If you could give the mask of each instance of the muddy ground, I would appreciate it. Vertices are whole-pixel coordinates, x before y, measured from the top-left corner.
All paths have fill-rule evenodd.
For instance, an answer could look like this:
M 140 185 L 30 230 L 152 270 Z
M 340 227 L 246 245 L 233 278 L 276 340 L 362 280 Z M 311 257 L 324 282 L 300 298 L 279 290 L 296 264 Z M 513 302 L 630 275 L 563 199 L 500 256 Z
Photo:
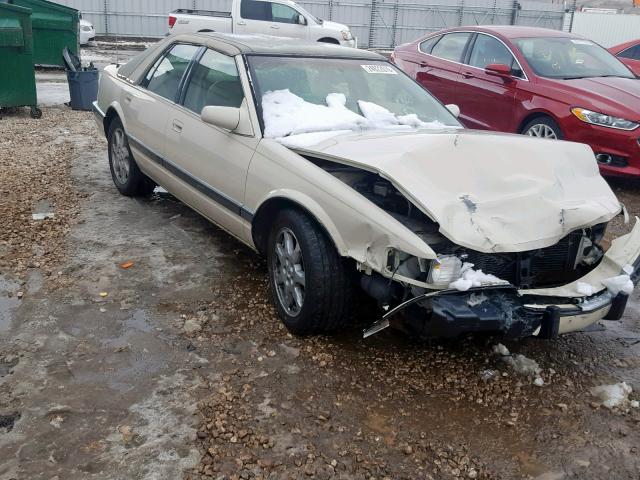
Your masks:
M 389 329 L 364 341 L 359 332 L 379 314 L 364 304 L 352 329 L 335 337 L 295 338 L 282 327 L 270 305 L 264 260 L 164 192 L 139 200 L 121 197 L 111 183 L 106 157 L 106 144 L 95 128 L 91 114 L 45 106 L 42 120 L 30 120 L 27 110 L 3 116 L 0 126 L 0 479 L 110 479 L 293 478 L 393 479 L 434 478 L 637 479 L 640 468 L 640 408 L 609 410 L 598 405 L 588 391 L 593 386 L 625 381 L 640 391 L 640 303 L 636 292 L 622 322 L 601 322 L 599 330 L 546 341 L 532 339 L 504 342 L 513 353 L 521 353 L 541 364 L 544 386 L 535 386 L 531 377 L 516 375 L 491 349 L 501 339 L 480 337 L 422 344 Z M 633 216 L 640 213 L 640 185 L 615 181 L 614 188 Z M 54 214 L 52 219 L 34 220 L 32 214 Z M 617 221 L 614 232 L 627 228 Z

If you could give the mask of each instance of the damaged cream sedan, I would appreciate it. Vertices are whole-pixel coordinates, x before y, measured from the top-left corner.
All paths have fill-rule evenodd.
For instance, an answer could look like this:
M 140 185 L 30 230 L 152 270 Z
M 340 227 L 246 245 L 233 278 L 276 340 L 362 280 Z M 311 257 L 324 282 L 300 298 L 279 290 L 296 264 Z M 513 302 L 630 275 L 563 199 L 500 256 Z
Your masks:
M 640 227 L 613 241 L 605 252 L 602 242 L 609 220 L 625 212 L 600 174 L 592 150 L 581 144 L 464 130 L 456 119 L 456 106 L 444 106 L 385 59 L 372 52 L 271 37 L 194 34 L 168 37 L 124 66 L 105 68 L 94 110 L 100 128 L 108 138 L 110 167 L 115 185 L 125 195 L 146 195 L 159 185 L 266 257 L 274 302 L 285 325 L 296 334 L 314 334 L 335 330 L 350 321 L 355 291 L 361 289 L 378 301 L 385 313 L 364 333 L 369 336 L 399 319 L 406 330 L 423 337 L 450 336 L 477 331 L 548 338 L 584 328 L 600 319 L 620 319 L 636 281 L 640 254 Z

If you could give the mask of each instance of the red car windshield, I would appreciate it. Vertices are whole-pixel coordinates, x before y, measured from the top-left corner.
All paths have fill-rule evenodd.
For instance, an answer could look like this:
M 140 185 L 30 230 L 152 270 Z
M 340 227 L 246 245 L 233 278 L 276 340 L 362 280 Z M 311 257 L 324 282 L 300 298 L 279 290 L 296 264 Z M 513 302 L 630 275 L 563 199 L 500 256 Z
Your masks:
M 590 40 L 561 37 L 557 38 L 543 37 L 541 38 L 521 38 L 514 41 L 535 73 L 541 77 L 565 79 L 573 79 L 595 77 L 611 77 L 636 78 L 626 66 L 606 50 Z

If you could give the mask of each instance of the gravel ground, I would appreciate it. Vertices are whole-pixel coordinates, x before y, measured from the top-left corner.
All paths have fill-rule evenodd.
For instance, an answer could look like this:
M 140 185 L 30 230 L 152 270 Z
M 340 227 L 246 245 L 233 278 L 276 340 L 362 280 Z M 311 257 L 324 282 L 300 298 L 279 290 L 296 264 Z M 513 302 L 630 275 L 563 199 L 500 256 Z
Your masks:
M 164 479 L 242 478 L 447 479 L 451 478 L 636 479 L 640 470 L 640 408 L 605 409 L 588 392 L 593 386 L 624 381 L 640 390 L 640 304 L 635 294 L 621 322 L 602 322 L 601 330 L 545 341 L 530 339 L 503 343 L 511 350 L 538 362 L 543 386 L 533 384 L 535 375 L 518 375 L 493 349 L 500 339 L 485 336 L 422 344 L 389 329 L 364 341 L 359 332 L 380 314 L 364 301 L 352 329 L 334 337 L 296 338 L 283 329 L 270 303 L 264 261 L 167 194 L 155 194 L 146 200 L 120 197 L 109 179 L 105 142 L 99 137 L 90 114 L 45 107 L 43 120 L 31 120 L 25 111 L 1 119 L 0 210 L 3 219 L 0 247 L 0 479 L 125 478 Z M 613 181 L 614 188 L 632 215 L 640 214 L 640 198 L 636 185 Z M 32 213 L 55 213 L 53 218 L 34 222 Z M 609 234 L 629 228 L 616 221 Z M 118 266 L 127 260 L 135 264 L 127 270 Z

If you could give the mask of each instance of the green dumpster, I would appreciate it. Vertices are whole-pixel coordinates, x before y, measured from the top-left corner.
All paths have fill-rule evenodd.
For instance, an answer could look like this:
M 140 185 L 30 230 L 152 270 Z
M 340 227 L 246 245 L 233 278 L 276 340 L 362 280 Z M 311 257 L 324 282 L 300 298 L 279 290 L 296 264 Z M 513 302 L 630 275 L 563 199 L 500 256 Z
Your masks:
M 35 65 L 64 66 L 62 52 L 66 46 L 75 54 L 79 56 L 79 29 L 80 11 L 45 0 L 8 0 L 8 3 L 32 9 L 33 44 L 34 48 L 34 61 Z
M 36 107 L 37 99 L 33 58 L 33 47 L 31 13 L 31 9 L 0 3 L 0 108 L 24 106 L 31 106 L 31 116 L 38 119 L 41 115 L 41 111 Z

